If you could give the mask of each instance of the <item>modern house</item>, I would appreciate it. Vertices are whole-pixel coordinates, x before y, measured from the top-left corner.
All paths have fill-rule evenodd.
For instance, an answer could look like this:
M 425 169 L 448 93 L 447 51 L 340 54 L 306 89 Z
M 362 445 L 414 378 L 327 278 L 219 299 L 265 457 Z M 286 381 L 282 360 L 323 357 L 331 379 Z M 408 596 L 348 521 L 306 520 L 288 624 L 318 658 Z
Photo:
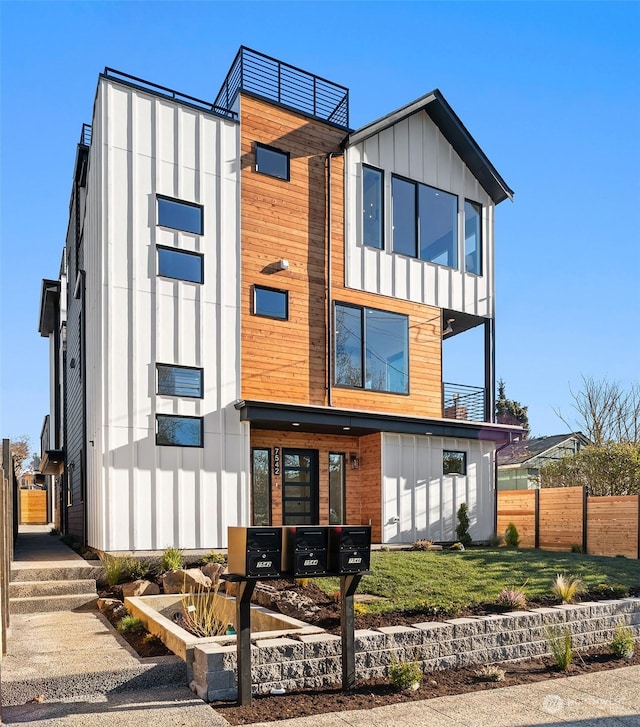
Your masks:
M 84 125 L 77 150 L 67 234 L 59 279 L 43 281 L 39 332 L 51 340 L 51 425 L 43 449 L 43 470 L 59 478 L 63 529 L 101 551 L 156 550 L 172 545 L 187 549 L 225 547 L 227 525 L 371 523 L 374 541 L 386 543 L 455 539 L 456 510 L 463 501 L 469 506 L 472 538 L 480 541 L 493 535 L 495 507 L 495 449 L 521 430 L 494 423 L 494 209 L 513 194 L 438 89 L 358 130 L 350 129 L 348 89 L 243 46 L 212 104 L 107 68 L 99 77 L 91 126 Z M 484 330 L 482 388 L 442 382 L 443 340 L 479 326 Z
M 590 443 L 589 439 L 580 432 L 569 433 L 521 440 L 498 450 L 497 458 L 498 466 L 498 489 L 503 490 L 530 489 L 538 489 L 540 485 L 539 480 L 540 468 L 549 463 L 575 454 Z

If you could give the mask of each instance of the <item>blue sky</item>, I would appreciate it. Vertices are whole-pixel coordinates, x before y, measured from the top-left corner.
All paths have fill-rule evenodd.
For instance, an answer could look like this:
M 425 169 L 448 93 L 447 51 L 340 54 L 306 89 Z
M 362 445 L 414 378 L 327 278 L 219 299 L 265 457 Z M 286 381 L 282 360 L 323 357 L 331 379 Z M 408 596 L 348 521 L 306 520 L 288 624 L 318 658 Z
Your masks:
M 26 432 L 36 447 L 48 402 L 48 346 L 37 332 L 41 278 L 57 278 L 66 230 L 75 148 L 83 121 L 89 123 L 98 74 L 106 65 L 204 99 L 213 99 L 241 43 L 349 87 L 351 124 L 355 129 L 438 87 L 515 193 L 515 203 L 503 202 L 496 212 L 497 375 L 507 382 L 507 395 L 529 406 L 531 427 L 535 435 L 558 433 L 567 429 L 554 413 L 554 407 L 570 414 L 570 387 L 579 388 L 582 375 L 615 380 L 626 386 L 640 378 L 640 224 L 640 2 L 178 2 L 0 2 L 1 42 L 1 82 L 0 435 L 13 437 Z M 482 371 L 467 372 L 469 342 L 448 346 L 446 378 L 461 383 L 482 383 Z

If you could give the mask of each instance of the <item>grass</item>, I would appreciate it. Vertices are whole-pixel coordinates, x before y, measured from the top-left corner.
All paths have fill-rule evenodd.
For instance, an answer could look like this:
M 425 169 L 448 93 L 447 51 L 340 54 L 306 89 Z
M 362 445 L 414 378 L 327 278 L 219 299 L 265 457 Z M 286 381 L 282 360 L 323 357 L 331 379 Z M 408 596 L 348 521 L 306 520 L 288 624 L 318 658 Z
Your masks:
M 373 551 L 371 561 L 372 576 L 364 576 L 358 588 L 358 592 L 384 597 L 390 600 L 367 603 L 367 610 L 370 614 L 398 610 L 431 610 L 450 613 L 477 603 L 495 602 L 503 588 L 512 588 L 526 582 L 526 595 L 528 600 L 551 596 L 553 584 L 558 573 L 569 572 L 579 577 L 587 588 L 612 584 L 634 587 L 640 583 L 640 561 L 567 553 L 546 552 L 537 550 L 478 548 L 461 552 L 445 550 L 441 552 L 399 551 Z M 330 596 L 339 589 L 339 578 L 315 579 L 316 584 Z

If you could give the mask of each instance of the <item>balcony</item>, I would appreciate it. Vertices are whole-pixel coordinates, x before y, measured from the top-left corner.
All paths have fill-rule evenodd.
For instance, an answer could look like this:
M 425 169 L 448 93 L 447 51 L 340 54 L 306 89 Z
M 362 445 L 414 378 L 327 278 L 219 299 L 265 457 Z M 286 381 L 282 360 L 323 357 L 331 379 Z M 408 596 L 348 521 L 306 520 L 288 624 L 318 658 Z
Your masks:
M 349 90 L 344 87 L 258 52 L 242 46 L 239 51 L 223 84 L 214 102 L 215 107 L 231 111 L 239 91 L 245 91 L 345 129 L 349 129 Z
M 443 417 L 447 419 L 455 419 L 469 421 L 486 421 L 485 414 L 485 390 L 482 388 L 445 382 L 443 385 Z

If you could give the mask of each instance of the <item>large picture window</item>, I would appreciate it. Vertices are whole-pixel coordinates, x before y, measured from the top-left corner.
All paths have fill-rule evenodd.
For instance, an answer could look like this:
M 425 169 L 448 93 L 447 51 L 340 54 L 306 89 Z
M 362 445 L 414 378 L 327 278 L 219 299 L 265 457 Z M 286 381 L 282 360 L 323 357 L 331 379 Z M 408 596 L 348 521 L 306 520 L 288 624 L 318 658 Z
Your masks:
M 363 165 L 363 244 L 378 249 L 383 249 L 383 171 Z
M 408 356 L 408 320 L 406 316 L 373 309 L 340 304 L 335 305 L 335 381 L 336 385 L 394 393 L 407 394 L 409 389 Z
M 156 417 L 156 445 L 166 446 L 203 447 L 203 420 L 201 417 L 181 416 L 158 414 Z
M 465 268 L 466 272 L 472 273 L 478 275 L 482 275 L 482 240 L 481 217 L 481 205 L 467 200 L 465 200 Z
M 203 394 L 203 372 L 201 368 L 188 367 L 162 364 L 157 364 L 157 394 L 189 397 L 202 398 Z
M 192 233 L 199 235 L 203 235 L 203 206 L 165 197 L 158 195 L 157 200 L 157 224 L 161 226 Z

